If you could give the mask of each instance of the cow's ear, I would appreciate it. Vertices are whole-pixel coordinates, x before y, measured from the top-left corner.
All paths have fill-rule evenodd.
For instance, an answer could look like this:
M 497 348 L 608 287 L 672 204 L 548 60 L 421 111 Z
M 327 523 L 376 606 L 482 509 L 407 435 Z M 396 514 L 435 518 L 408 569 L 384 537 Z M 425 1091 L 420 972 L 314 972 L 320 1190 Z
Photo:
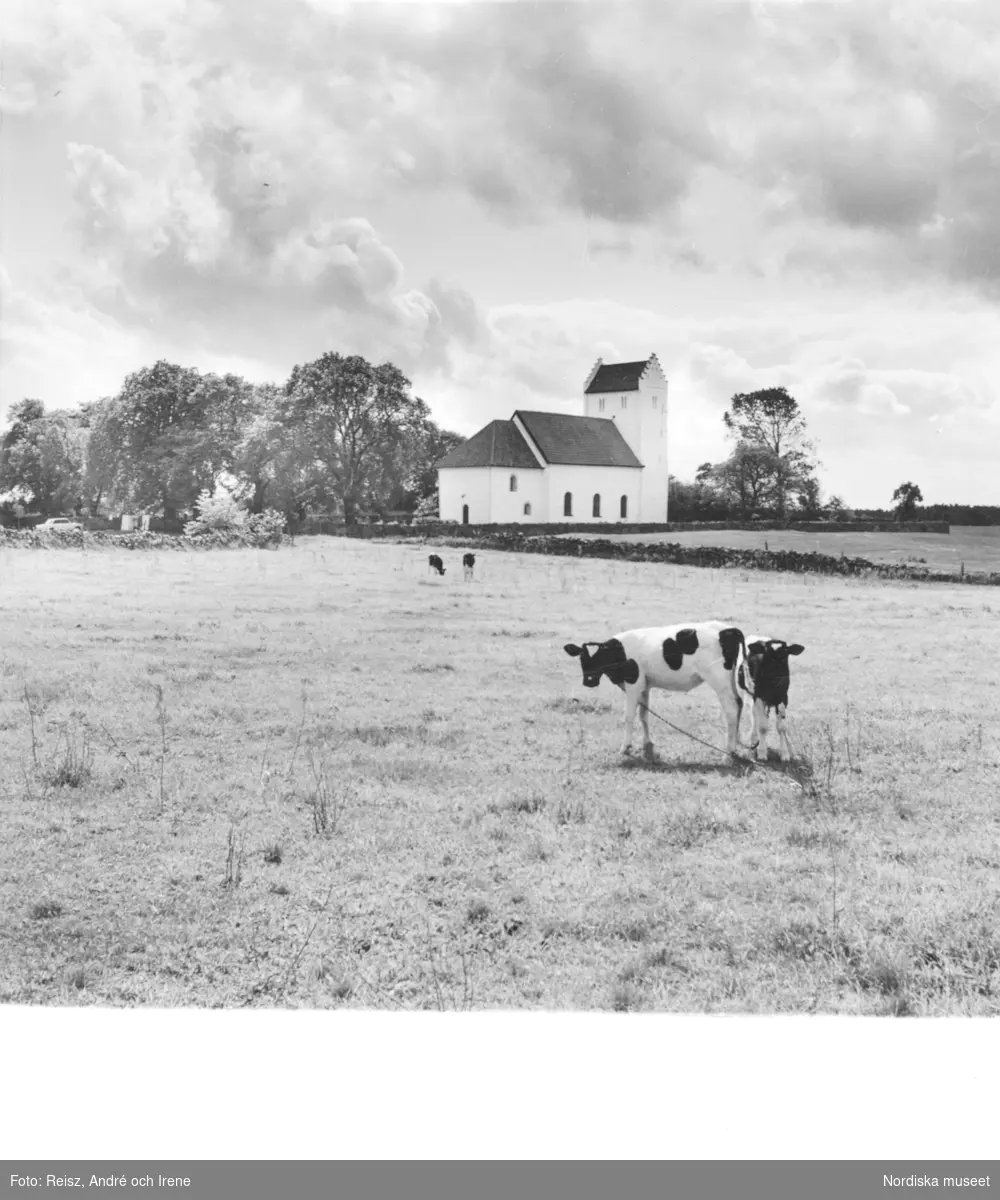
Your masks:
M 581 655 L 582 651 L 581 647 L 574 644 L 566 644 L 564 647 L 565 652 L 570 656 L 577 657 Z
M 799 644 L 793 644 L 787 647 L 787 653 L 790 655 L 799 655 L 804 652 L 804 647 Z

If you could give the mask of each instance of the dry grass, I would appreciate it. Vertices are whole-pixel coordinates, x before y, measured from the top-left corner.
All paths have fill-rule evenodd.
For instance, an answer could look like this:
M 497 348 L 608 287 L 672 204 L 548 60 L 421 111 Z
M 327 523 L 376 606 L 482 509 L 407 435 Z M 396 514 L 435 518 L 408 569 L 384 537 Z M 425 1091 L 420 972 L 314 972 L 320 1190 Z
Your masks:
M 1000 1009 L 1000 834 L 995 811 L 1000 748 L 991 706 L 1000 674 L 994 654 L 997 603 L 989 591 L 476 552 L 478 582 L 428 579 L 422 547 L 314 539 L 277 552 L 223 551 L 195 555 L 0 551 L 0 802 L 3 806 L 0 1000 L 48 1004 L 569 1009 L 916 1014 L 990 1014 Z M 785 769 L 738 766 L 653 721 L 660 762 L 618 761 L 619 692 L 585 692 L 562 643 L 636 626 L 716 616 L 802 642 L 808 651 L 793 664 L 790 730 L 800 761 Z M 723 740 L 717 702 L 705 688 L 686 697 L 653 696 L 654 709 L 717 745 Z

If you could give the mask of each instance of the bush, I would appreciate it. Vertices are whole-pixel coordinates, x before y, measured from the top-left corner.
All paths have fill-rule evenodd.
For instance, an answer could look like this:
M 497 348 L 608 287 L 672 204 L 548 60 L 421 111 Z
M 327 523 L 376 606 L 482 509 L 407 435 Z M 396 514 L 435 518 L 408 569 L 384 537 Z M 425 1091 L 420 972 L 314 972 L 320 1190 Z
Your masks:
M 262 513 L 249 516 L 246 528 L 247 536 L 257 545 L 280 544 L 287 525 L 286 516 L 276 509 L 267 509 Z
M 240 544 L 258 546 L 280 544 L 286 525 L 286 516 L 273 508 L 258 514 L 250 514 L 231 491 L 220 484 L 214 494 L 209 494 L 206 488 L 200 493 L 198 501 L 198 517 L 184 525 L 184 537 L 202 540 L 209 537 L 214 545 Z
M 199 516 L 184 525 L 185 536 L 196 536 L 212 531 L 241 531 L 247 526 L 249 515 L 236 498 L 229 490 L 220 485 L 214 495 L 204 488 L 199 495 L 197 503 Z

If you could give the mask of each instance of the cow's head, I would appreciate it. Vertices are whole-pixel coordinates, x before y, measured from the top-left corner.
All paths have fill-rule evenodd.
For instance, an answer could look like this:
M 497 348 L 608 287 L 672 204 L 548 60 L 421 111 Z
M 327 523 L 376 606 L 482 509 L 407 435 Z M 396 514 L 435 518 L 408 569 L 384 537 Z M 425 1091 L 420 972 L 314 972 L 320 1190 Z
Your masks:
M 753 640 L 746 645 L 747 661 L 753 693 L 769 707 L 786 703 L 789 683 L 788 657 L 803 654 L 804 648 L 801 644 L 789 644 L 779 639 Z
M 584 643 L 582 647 L 574 644 L 564 645 L 565 652 L 571 656 L 580 658 L 584 685 L 588 687 L 598 687 L 602 675 L 606 675 L 612 683 L 621 686 L 626 683 L 634 683 L 638 677 L 638 667 L 635 661 L 627 656 L 621 642 L 614 638 L 605 642 L 597 643 Z

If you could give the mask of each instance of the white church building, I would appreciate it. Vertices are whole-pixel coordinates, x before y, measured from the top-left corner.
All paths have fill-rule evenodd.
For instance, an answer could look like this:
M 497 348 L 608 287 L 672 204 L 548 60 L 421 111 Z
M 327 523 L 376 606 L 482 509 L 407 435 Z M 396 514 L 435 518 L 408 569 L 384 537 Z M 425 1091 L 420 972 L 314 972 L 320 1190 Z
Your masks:
M 645 361 L 605 364 L 599 358 L 584 385 L 583 415 L 517 410 L 509 420 L 495 420 L 438 461 L 440 519 L 470 524 L 623 522 L 660 523 L 667 521 L 668 492 L 667 433 L 667 380 L 654 354 Z

